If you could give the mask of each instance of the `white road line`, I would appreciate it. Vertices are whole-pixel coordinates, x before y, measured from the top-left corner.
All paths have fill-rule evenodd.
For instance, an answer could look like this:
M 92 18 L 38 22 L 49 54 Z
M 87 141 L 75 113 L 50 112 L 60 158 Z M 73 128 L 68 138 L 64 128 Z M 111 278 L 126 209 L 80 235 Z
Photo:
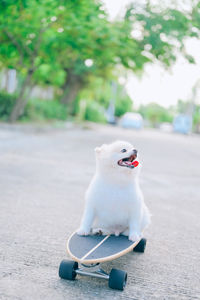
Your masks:
M 83 260 L 96 249 L 106 240 L 111 236 L 109 235 L 107 235 L 104 239 L 93 248 L 80 259 L 81 260 Z

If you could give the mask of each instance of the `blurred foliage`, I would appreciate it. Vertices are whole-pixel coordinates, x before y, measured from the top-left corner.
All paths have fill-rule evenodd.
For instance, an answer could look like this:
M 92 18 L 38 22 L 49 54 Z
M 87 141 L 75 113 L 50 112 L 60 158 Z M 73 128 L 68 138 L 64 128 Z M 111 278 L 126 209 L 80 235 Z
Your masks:
M 200 105 L 196 105 L 194 114 L 193 119 L 193 124 L 195 128 L 195 130 L 199 131 L 200 133 Z
M 67 110 L 66 106 L 60 103 L 56 100 L 51 100 L 49 101 L 37 99 L 30 99 L 24 111 L 24 112 L 20 118 L 22 120 L 32 120 L 36 121 L 41 120 L 55 120 L 53 119 L 66 120 L 67 118 Z M 7 121 L 15 103 L 17 95 L 13 94 L 9 94 L 5 92 L 0 92 L 0 119 L 4 121 Z
M 93 101 L 86 101 L 85 104 L 85 108 L 83 116 L 83 118 L 81 119 L 95 122 L 103 123 L 106 123 L 105 111 L 103 107 L 98 103 Z
M 144 6 L 138 3 L 132 4 L 126 10 L 124 18 L 110 22 L 101 2 L 97 0 L 62 0 L 58 1 L 52 0 L 2 0 L 0 4 L 0 68 L 16 68 L 19 76 L 24 79 L 18 93 L 10 120 L 14 121 L 23 113 L 27 100 L 26 94 L 30 86 L 37 85 L 50 85 L 61 88 L 62 94 L 61 101 L 67 105 L 73 102 L 82 90 L 88 88 L 91 81 L 100 78 L 108 80 L 116 80 L 122 70 L 130 70 L 138 74 L 142 72 L 146 63 L 161 62 L 166 68 L 174 63 L 178 54 L 182 53 L 189 62 L 194 63 L 194 58 L 187 53 L 184 44 L 185 39 L 189 37 L 199 37 L 200 23 L 200 4 L 193 1 L 190 9 L 186 13 L 174 8 L 163 8 L 161 4 L 157 6 L 152 5 L 148 0 Z M 120 115 L 123 109 L 123 105 L 117 101 L 116 115 Z M 104 96 L 101 101 L 106 101 Z
M 186 51 L 184 44 L 185 38 L 190 36 L 194 37 L 198 37 L 199 33 L 193 31 L 191 22 L 191 18 L 190 13 L 182 12 L 177 9 L 162 9 L 161 7 L 152 5 L 147 1 L 147 5 L 138 11 L 132 4 L 130 8 L 127 12 L 127 18 L 131 19 L 134 23 L 133 28 L 135 27 L 140 29 L 140 35 L 139 40 L 141 49 L 143 49 L 143 55 L 148 57 L 152 61 L 154 58 L 160 61 L 164 66 L 168 67 L 176 61 L 177 53 L 177 49 L 179 53 L 181 52 L 190 63 L 194 63 L 193 57 L 189 55 Z
M 115 105 L 115 115 L 116 117 L 120 117 L 121 116 L 127 112 L 132 112 L 133 108 L 133 102 L 125 91 L 124 88 L 121 93 L 117 93 L 117 95 Z
M 74 113 L 82 114 L 81 112 L 82 108 L 81 108 L 83 104 L 82 99 L 87 99 L 87 103 L 91 106 L 92 106 L 91 102 L 95 102 L 99 105 L 93 107 L 99 107 L 100 111 L 100 113 L 104 115 L 102 119 L 105 119 L 105 113 L 111 101 L 113 100 L 115 104 L 115 116 L 118 117 L 122 116 L 125 113 L 129 111 L 130 113 L 133 109 L 133 102 L 126 92 L 124 87 L 114 81 L 112 83 L 109 81 L 104 80 L 101 78 L 95 78 L 97 79 L 91 81 L 87 87 L 81 91 L 75 105 L 75 108 Z M 116 90 L 114 94 L 113 89 L 112 84 L 114 83 Z
M 0 119 L 6 121 L 7 121 L 15 103 L 16 99 L 16 95 L 14 94 L 8 94 L 7 92 L 3 91 L 1 91 L 0 94 Z
M 155 127 L 161 123 L 164 122 L 168 122 L 172 123 L 174 117 L 172 112 L 165 108 L 161 106 L 156 103 L 150 103 L 150 104 L 143 106 L 145 105 L 141 105 L 138 111 L 143 117 L 146 120 L 148 120 L 151 126 Z
M 183 113 L 183 114 L 187 113 L 190 108 L 191 104 L 189 101 L 184 101 L 180 99 L 179 99 L 177 104 L 176 107 L 176 112 L 179 113 Z
M 66 106 L 60 103 L 56 100 L 51 100 L 47 101 L 38 99 L 30 99 L 26 107 L 22 116 L 21 115 L 21 119 L 26 120 L 38 121 L 43 120 L 56 120 L 54 119 L 62 120 L 66 120 L 67 118 L 67 110 Z
M 137 111 L 138 112 L 142 115 L 145 120 L 148 121 L 151 126 L 156 127 L 161 123 L 166 122 L 172 123 L 174 118 L 177 114 L 184 114 L 192 116 L 193 120 L 193 131 L 200 133 L 200 105 L 196 105 L 191 101 L 187 101 L 179 100 L 176 106 L 172 106 L 168 109 L 159 105 L 155 103 L 151 103 L 147 105 L 141 105 Z
M 65 77 L 65 73 L 63 70 L 57 69 L 53 66 L 55 65 L 45 64 L 41 64 L 36 70 L 34 74 L 34 77 L 37 78 L 37 82 L 41 84 L 39 85 L 47 85 L 49 84 L 55 86 L 60 86 L 64 83 Z

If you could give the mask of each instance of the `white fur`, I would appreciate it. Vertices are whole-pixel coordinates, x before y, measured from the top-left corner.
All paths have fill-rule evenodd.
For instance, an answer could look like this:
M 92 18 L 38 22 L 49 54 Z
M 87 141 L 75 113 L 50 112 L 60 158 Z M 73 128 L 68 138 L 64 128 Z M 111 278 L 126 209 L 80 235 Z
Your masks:
M 128 235 L 131 241 L 135 241 L 139 239 L 144 229 L 150 222 L 150 214 L 144 202 L 143 197 L 138 180 L 139 170 L 141 166 L 141 162 L 137 159 L 140 163 L 138 167 L 131 169 L 127 167 L 123 167 L 118 165 L 119 160 L 131 155 L 133 152 L 134 147 L 126 142 L 118 141 L 108 145 L 103 145 L 95 149 L 96 157 L 96 171 L 92 180 L 86 193 L 86 203 L 84 212 L 80 227 L 77 233 L 80 235 L 88 235 L 91 231 L 95 232 L 102 231 L 103 234 L 113 234 L 117 235 L 121 234 Z M 120 151 L 127 148 L 127 152 L 123 153 Z M 92 225 L 94 226 L 92 231 Z

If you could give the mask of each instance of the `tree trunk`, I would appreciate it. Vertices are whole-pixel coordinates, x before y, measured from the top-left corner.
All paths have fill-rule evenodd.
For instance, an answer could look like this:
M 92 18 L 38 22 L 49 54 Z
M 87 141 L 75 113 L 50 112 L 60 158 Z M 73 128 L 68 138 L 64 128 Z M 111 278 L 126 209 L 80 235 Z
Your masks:
M 33 74 L 33 70 L 29 70 L 29 71 L 25 80 L 24 81 L 20 90 L 18 98 L 17 97 L 16 102 L 12 111 L 9 117 L 9 122 L 13 123 L 14 122 L 23 114 L 24 110 L 25 107 L 27 102 L 27 98 L 25 97 L 26 93 L 26 90 L 29 85 Z
M 80 91 L 83 86 L 83 80 L 79 77 L 81 76 L 70 74 L 70 72 L 68 72 L 67 79 L 63 87 L 64 92 L 61 98 L 61 102 L 64 104 L 69 106 L 69 109 L 71 109 L 71 105 Z

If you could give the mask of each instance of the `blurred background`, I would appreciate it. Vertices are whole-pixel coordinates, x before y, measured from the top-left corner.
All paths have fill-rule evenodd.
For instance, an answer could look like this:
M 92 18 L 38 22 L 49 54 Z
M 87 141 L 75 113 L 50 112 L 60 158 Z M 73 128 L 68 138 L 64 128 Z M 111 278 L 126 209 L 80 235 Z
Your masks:
M 98 1 L 90 0 L 60 1 L 46 0 L 42 1 L 22 0 L 5 0 L 0 2 L 0 121 L 5 122 L 41 122 L 64 121 L 77 122 L 88 121 L 114 124 L 130 128 L 154 127 L 167 132 L 175 131 L 186 134 L 193 132 L 200 133 L 200 5 L 199 1 L 192 0 L 162 1 L 122 1 L 106 0 Z

